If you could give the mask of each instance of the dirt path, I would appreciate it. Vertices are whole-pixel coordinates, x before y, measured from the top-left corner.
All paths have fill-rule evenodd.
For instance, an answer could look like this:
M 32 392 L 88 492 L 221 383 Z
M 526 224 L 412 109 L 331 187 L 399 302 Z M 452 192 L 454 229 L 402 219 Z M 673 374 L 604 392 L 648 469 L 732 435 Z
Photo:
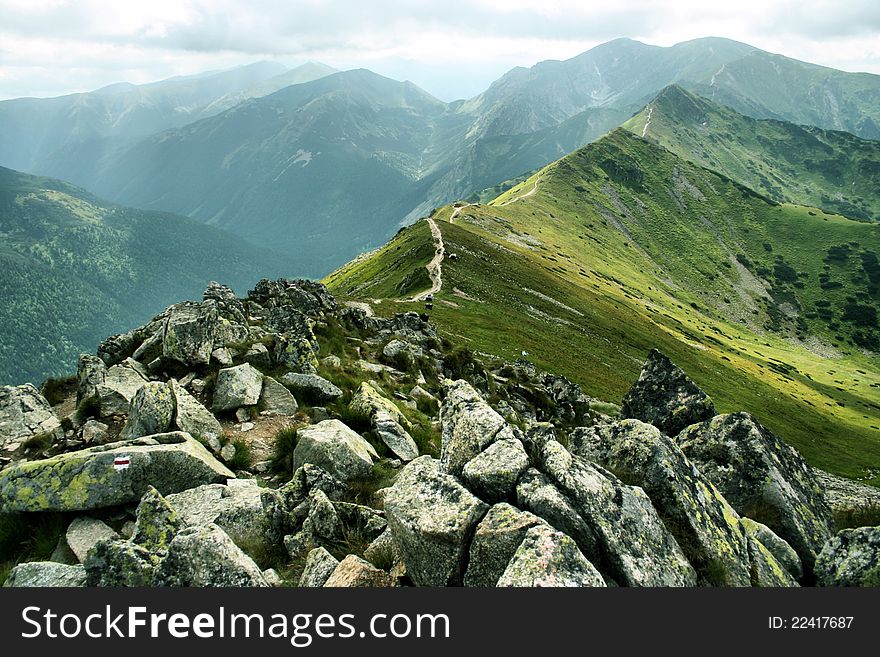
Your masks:
M 469 203 L 464 205 L 460 206 L 454 208 L 449 220 L 450 224 L 454 223 L 455 218 L 466 208 L 470 207 L 474 204 Z
M 350 301 L 346 301 L 345 304 L 347 307 L 356 308 L 364 311 L 368 317 L 374 316 L 374 312 L 372 306 L 368 303 L 364 302 Z
M 535 180 L 533 188 L 529 191 L 522 194 L 504 202 L 499 204 L 501 206 L 505 206 L 528 197 L 533 196 L 537 192 L 538 188 L 538 184 L 540 181 L 540 175 Z
M 408 301 L 417 302 L 423 301 L 429 296 L 437 293 L 441 290 L 442 284 L 442 264 L 445 253 L 445 248 L 441 232 L 435 221 L 431 217 L 427 219 L 435 245 L 435 256 L 426 266 L 430 278 L 432 282 L 431 288 L 414 296 Z
M 648 108 L 648 113 L 646 118 L 646 122 L 643 128 L 641 136 L 643 139 L 646 135 L 651 122 L 654 107 L 652 106 Z

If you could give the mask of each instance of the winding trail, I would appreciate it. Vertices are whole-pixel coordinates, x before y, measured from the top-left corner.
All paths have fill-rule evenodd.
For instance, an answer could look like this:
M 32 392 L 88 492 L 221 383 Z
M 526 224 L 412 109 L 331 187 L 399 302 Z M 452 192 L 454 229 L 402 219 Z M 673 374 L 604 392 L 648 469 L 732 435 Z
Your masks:
M 435 254 L 431 261 L 425 266 L 432 282 L 431 288 L 414 296 L 407 301 L 416 302 L 425 301 L 428 296 L 438 293 L 441 289 L 442 285 L 442 264 L 445 253 L 445 247 L 440 229 L 432 218 L 427 218 L 426 221 L 428 222 L 435 245 Z
M 533 196 L 537 192 L 538 188 L 538 183 L 540 182 L 541 176 L 539 175 L 535 180 L 533 188 L 529 191 L 522 194 L 504 202 L 499 204 L 499 206 L 505 206 L 528 197 Z
M 643 139 L 646 135 L 650 125 L 654 108 L 651 105 L 648 109 L 648 113 L 646 118 L 646 122 L 643 128 L 641 136 Z
M 452 214 L 450 215 L 449 222 L 450 224 L 454 223 L 455 218 L 465 209 L 472 206 L 474 204 L 468 203 L 463 205 L 454 207 Z

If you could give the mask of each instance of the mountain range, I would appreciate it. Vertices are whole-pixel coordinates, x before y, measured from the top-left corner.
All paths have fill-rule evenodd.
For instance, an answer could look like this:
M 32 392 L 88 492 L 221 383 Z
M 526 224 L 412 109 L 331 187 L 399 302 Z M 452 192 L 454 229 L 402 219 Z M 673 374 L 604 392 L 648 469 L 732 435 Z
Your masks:
M 62 99 L 0 102 L 0 132 L 19 134 L 17 144 L 0 149 L 0 164 L 69 180 L 117 203 L 181 214 L 228 229 L 250 241 L 284 250 L 291 256 L 291 274 L 322 275 L 359 252 L 380 245 L 400 227 L 433 208 L 536 169 L 592 141 L 636 114 L 667 86 L 675 84 L 747 116 L 846 131 L 868 139 L 880 137 L 880 75 L 846 73 L 793 60 L 726 39 L 705 38 L 662 49 L 624 38 L 612 41 L 566 61 L 544 61 L 531 68 L 514 68 L 475 98 L 445 104 L 414 86 L 360 70 L 335 73 L 316 64 L 294 75 L 267 64 L 191 79 L 166 81 L 143 89 L 123 87 Z M 149 103 L 152 120 L 138 120 L 142 133 L 122 130 L 142 107 L 132 98 L 173 97 L 173 103 Z M 126 99 L 120 113 L 107 112 L 107 98 Z M 26 157 L 20 151 L 35 142 L 45 144 Z M 92 114 L 68 109 L 85 104 L 97 108 Z M 67 107 L 67 114 L 48 111 L 55 106 Z M 48 127 L 64 124 L 61 137 Z M 109 127 L 96 117 L 113 116 Z M 277 90 L 279 83 L 303 82 Z

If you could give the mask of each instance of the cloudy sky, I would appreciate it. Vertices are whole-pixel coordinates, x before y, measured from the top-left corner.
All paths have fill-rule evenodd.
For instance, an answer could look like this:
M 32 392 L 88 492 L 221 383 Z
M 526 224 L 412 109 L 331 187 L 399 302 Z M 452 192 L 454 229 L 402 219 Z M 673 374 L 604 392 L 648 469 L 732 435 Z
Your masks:
M 723 36 L 795 58 L 847 70 L 880 73 L 880 4 L 875 0 L 739 0 L 727 4 L 699 0 L 625 0 L 616 3 L 579 0 L 375 0 L 236 0 L 0 0 L 0 98 L 55 95 L 97 88 L 118 81 L 143 82 L 270 59 L 292 66 L 313 59 L 342 69 L 362 66 L 397 79 L 410 79 L 443 100 L 473 96 L 514 65 L 529 66 L 544 59 L 566 59 L 610 39 L 625 36 L 662 46 L 704 36 Z

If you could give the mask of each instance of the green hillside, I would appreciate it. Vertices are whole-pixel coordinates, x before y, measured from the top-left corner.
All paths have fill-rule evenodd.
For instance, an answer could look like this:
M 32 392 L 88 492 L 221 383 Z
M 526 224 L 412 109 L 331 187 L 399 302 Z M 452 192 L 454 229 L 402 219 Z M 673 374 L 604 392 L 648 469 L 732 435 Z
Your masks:
M 688 92 L 675 85 L 666 89 L 623 126 L 635 134 L 656 142 L 684 158 L 724 174 L 776 200 L 814 206 L 853 218 L 867 220 L 880 220 L 880 142 L 859 138 L 845 132 L 832 131 L 773 120 L 756 120 Z
M 876 359 L 880 237 L 875 226 L 804 207 L 777 204 L 727 178 L 694 165 L 621 129 L 558 161 L 488 204 L 436 211 L 448 255 L 443 264 L 443 289 L 436 297 L 431 318 L 474 350 L 516 359 L 525 351 L 529 360 L 578 381 L 590 394 L 618 402 L 635 377 L 649 348 L 662 349 L 714 397 L 722 411 L 748 409 L 793 444 L 814 464 L 840 474 L 880 484 L 880 369 Z M 333 292 L 362 300 L 387 297 L 392 282 L 423 266 L 430 233 L 423 221 L 401 232 L 388 246 L 326 278 Z M 373 305 L 379 313 L 391 313 L 412 307 L 396 298 Z
M 179 216 L 135 210 L 106 203 L 69 184 L 0 168 L 0 323 L 0 384 L 41 381 L 48 376 L 66 375 L 75 370 L 77 355 L 94 351 L 99 339 L 137 326 L 180 298 L 199 298 L 209 280 L 221 280 L 243 291 L 262 276 L 280 275 L 286 264 L 281 256 L 249 246 L 220 231 Z

